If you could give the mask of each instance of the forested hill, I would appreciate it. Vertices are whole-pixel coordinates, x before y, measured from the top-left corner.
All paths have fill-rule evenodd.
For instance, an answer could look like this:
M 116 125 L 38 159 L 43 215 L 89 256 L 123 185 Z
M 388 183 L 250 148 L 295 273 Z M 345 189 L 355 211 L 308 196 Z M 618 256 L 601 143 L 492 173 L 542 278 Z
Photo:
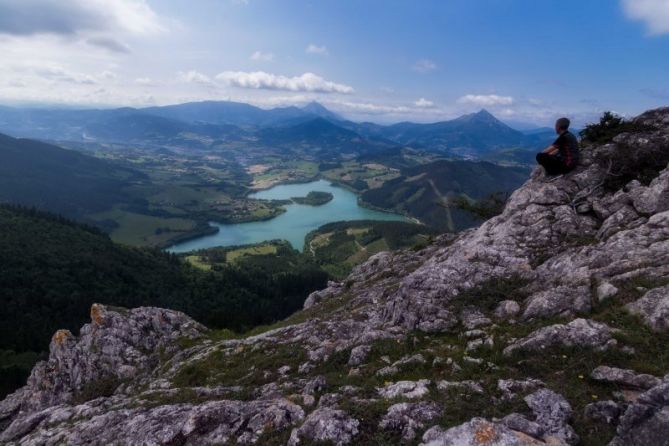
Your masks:
M 455 202 L 460 198 L 479 200 L 494 194 L 510 193 L 517 188 L 527 179 L 529 172 L 526 167 L 505 167 L 486 162 L 455 161 L 441 160 L 427 164 L 402 168 L 400 177 L 388 181 L 378 188 L 365 191 L 361 197 L 362 201 L 375 207 L 392 210 L 418 218 L 422 223 L 444 231 L 458 231 L 475 225 L 479 222 L 470 213 L 458 208 Z
M 13 353 L 44 350 L 55 330 L 65 328 L 75 332 L 89 317 L 88 310 L 93 302 L 99 302 L 131 308 L 146 305 L 156 305 L 183 311 L 207 325 L 240 331 L 285 317 L 300 308 L 306 296 L 312 291 L 325 286 L 327 277 L 319 268 L 305 265 L 291 272 L 277 272 L 261 267 L 225 267 L 213 272 L 202 272 L 187 265 L 178 257 L 155 250 L 125 247 L 114 243 L 105 235 L 97 230 L 48 213 L 0 204 L 0 301 L 3 309 L 0 316 L 0 396 L 22 382 L 33 363 L 21 368 Z
M 131 199 L 123 191 L 125 186 L 132 181 L 139 181 L 145 178 L 144 174 L 106 161 L 52 145 L 28 139 L 20 139 L 0 134 L 0 202 L 6 202 L 33 206 L 77 218 L 83 214 L 108 209 L 113 203 L 126 202 Z

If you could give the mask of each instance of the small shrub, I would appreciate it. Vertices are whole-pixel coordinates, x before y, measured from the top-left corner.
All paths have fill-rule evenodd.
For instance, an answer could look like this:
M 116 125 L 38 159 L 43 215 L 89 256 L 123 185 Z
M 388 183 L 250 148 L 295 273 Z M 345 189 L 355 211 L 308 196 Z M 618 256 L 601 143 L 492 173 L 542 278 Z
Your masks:
M 493 311 L 499 303 L 504 300 L 511 300 L 522 301 L 528 296 L 522 289 L 529 283 L 518 275 L 513 275 L 505 278 L 492 278 L 482 283 L 476 287 L 462 292 L 455 297 L 451 304 L 452 308 L 456 310 L 460 310 L 468 306 L 472 306 L 487 311 Z
M 101 397 L 109 397 L 114 394 L 115 390 L 123 383 L 117 376 L 111 375 L 107 375 L 85 384 L 84 387 L 79 390 L 75 393 L 74 400 L 75 403 L 79 404 Z
M 607 169 L 608 173 L 603 184 L 604 188 L 611 191 L 615 191 L 620 189 L 633 180 L 637 180 L 644 185 L 648 185 L 669 163 L 669 147 L 666 146 L 659 140 L 656 146 L 645 147 L 642 152 L 636 147 L 627 143 L 617 143 L 614 151 L 608 153 L 604 152 L 596 157 L 596 162 L 603 168 Z
M 584 143 L 599 144 L 605 144 L 611 142 L 614 137 L 622 133 L 637 133 L 652 130 L 651 127 L 635 123 L 626 119 L 607 110 L 600 118 L 599 123 L 588 124 L 580 133 Z

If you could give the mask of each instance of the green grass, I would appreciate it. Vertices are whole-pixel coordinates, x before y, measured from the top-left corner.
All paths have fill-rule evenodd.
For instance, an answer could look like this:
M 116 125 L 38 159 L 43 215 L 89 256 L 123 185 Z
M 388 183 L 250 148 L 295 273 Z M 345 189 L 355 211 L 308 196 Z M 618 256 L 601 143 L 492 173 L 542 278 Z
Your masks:
M 263 255 L 271 255 L 277 253 L 277 246 L 274 244 L 261 244 L 248 247 L 241 248 L 226 252 L 226 263 L 233 263 L 237 262 L 241 258 L 246 256 Z
M 195 255 L 190 255 L 185 257 L 186 262 L 198 269 L 206 271 L 210 271 L 212 268 L 212 266 L 204 261 L 201 256 Z
M 118 208 L 90 216 L 94 221 L 112 220 L 118 224 L 118 227 L 111 232 L 110 236 L 113 241 L 127 245 L 140 246 L 150 246 L 163 244 L 175 236 L 191 230 L 196 227 L 195 221 L 183 218 L 166 218 L 151 216 L 123 210 Z
M 173 381 L 176 386 L 183 387 L 221 385 L 230 386 L 236 385 L 249 386 L 253 388 L 276 380 L 277 375 L 276 370 L 281 367 L 287 365 L 291 367 L 290 374 L 295 374 L 299 365 L 306 360 L 306 353 L 300 346 L 292 344 L 277 344 L 273 345 L 263 345 L 262 348 L 241 346 L 233 354 L 227 355 L 220 351 L 215 351 L 205 358 L 182 367 L 176 375 Z M 269 376 L 265 376 L 265 371 L 271 372 Z

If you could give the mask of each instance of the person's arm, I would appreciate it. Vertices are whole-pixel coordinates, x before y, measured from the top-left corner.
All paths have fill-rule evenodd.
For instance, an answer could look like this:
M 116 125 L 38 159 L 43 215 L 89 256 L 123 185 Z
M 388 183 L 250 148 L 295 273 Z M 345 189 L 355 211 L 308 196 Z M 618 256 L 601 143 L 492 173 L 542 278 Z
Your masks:
M 551 155 L 558 153 L 559 151 L 558 147 L 553 144 L 544 149 L 542 153 L 545 153 Z

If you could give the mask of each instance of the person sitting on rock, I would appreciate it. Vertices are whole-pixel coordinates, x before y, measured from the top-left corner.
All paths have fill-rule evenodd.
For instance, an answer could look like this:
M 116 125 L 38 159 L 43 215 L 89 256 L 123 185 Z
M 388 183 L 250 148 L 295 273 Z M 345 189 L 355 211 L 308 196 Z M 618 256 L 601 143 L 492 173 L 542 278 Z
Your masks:
M 557 120 L 555 124 L 555 131 L 559 136 L 550 146 L 536 156 L 537 162 L 544 167 L 547 175 L 560 175 L 568 172 L 575 168 L 579 160 L 579 146 L 577 138 L 568 130 L 570 123 L 568 118 L 563 117 Z

